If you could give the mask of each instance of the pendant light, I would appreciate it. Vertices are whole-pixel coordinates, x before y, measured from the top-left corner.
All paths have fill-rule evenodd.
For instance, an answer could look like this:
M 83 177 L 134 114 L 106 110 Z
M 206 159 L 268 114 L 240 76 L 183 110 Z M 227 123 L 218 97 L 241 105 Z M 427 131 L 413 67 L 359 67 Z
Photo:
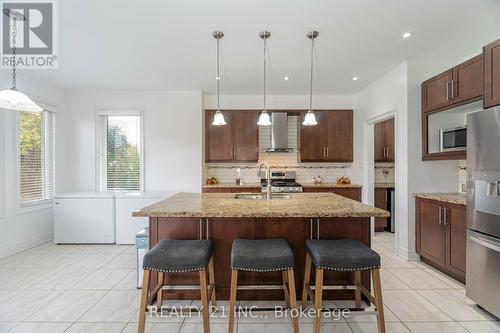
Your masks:
M 25 94 L 17 90 L 16 83 L 16 45 L 17 27 L 16 25 L 17 21 L 24 21 L 26 20 L 25 16 L 18 12 L 10 9 L 4 9 L 4 14 L 12 20 L 12 44 L 13 42 L 12 53 L 13 62 L 12 67 L 12 85 L 10 89 L 0 91 L 0 109 L 6 109 L 20 111 L 40 112 L 44 110 L 39 106 Z
M 269 31 L 264 31 L 260 33 L 259 32 L 259 37 L 263 39 L 264 49 L 264 86 L 263 97 L 264 107 L 262 112 L 261 113 L 258 121 L 257 124 L 261 126 L 270 126 L 271 122 L 269 114 L 267 111 L 266 106 L 266 101 L 267 79 L 267 40 L 271 35 Z
M 314 113 L 312 108 L 313 88 L 313 70 L 314 48 L 314 40 L 318 37 L 319 33 L 318 31 L 312 31 L 307 34 L 307 38 L 311 39 L 311 50 L 310 73 L 310 91 L 309 108 L 305 116 L 304 120 L 302 124 L 306 126 L 312 126 L 317 125 L 317 121 Z
M 215 39 L 216 39 L 217 51 L 217 74 L 216 78 L 217 86 L 217 110 L 216 110 L 212 124 L 213 125 L 217 126 L 226 125 L 226 120 L 225 122 L 224 116 L 220 110 L 220 78 L 221 80 L 220 74 L 219 55 L 220 45 L 219 47 L 220 39 L 224 36 L 223 32 L 219 31 L 214 31 L 212 34 Z

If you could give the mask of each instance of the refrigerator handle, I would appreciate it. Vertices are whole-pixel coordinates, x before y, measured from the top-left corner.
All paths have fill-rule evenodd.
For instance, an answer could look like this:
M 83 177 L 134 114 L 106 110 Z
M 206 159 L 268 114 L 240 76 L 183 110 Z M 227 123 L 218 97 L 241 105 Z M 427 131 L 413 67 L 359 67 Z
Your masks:
M 500 252 L 500 241 L 492 240 L 494 239 L 489 239 L 479 236 L 475 234 L 470 234 L 469 236 L 471 240 L 478 244 L 497 252 Z

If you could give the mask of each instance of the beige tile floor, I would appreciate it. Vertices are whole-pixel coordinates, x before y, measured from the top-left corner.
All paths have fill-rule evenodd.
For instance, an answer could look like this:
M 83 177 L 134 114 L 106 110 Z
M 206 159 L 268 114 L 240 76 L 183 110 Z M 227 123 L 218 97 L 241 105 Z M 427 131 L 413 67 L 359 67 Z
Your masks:
M 96 332 L 100 333 L 137 332 L 139 291 L 135 287 L 135 249 L 131 246 L 103 245 L 55 245 L 47 243 L 7 258 L 0 259 L 0 332 L 20 333 Z M 466 297 L 463 285 L 420 262 L 409 262 L 395 255 L 393 249 L 393 234 L 380 232 L 373 240 L 373 247 L 382 257 L 382 283 L 387 332 L 411 332 L 415 333 L 452 332 L 491 333 L 500 331 L 500 321 L 482 310 Z M 292 332 L 290 320 L 285 318 L 276 318 L 272 312 L 263 312 L 260 318 L 238 318 L 237 323 L 237 333 L 270 332 L 275 333 Z M 202 333 L 201 320 L 197 315 L 185 317 L 155 318 L 148 319 L 146 332 L 187 333 Z M 357 333 L 362 332 L 377 332 L 375 316 L 362 315 L 344 319 L 324 318 L 321 332 Z M 212 320 L 212 333 L 227 332 L 227 319 L 217 314 Z M 311 332 L 312 319 L 304 318 L 300 323 L 301 332 Z M 351 301 L 330 302 L 329 307 L 345 307 L 354 306 Z M 198 301 L 184 301 L 173 304 L 177 306 L 198 305 Z M 270 306 L 276 303 L 260 302 L 259 306 Z M 220 302 L 219 306 L 227 306 L 227 302 Z M 253 305 L 242 301 L 240 305 Z

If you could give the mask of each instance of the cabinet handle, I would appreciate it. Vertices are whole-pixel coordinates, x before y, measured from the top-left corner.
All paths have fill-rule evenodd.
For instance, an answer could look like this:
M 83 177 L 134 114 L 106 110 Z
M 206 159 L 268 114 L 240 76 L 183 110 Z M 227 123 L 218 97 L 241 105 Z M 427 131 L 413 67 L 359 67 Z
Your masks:
M 451 83 L 451 99 L 455 98 L 454 97 L 454 80 L 452 80 Z
M 449 97 L 449 87 L 450 83 L 447 83 L 446 86 L 446 98 L 447 100 L 451 99 Z
M 313 237 L 313 219 L 310 219 L 310 235 L 309 239 L 312 239 Z
M 442 207 L 438 207 L 439 209 L 439 223 L 441 226 L 442 222 Z
M 444 215 L 443 222 L 444 226 L 447 226 L 447 208 L 445 207 L 443 207 Z
M 326 157 L 326 147 L 323 147 L 323 157 Z
M 316 219 L 317 223 L 317 234 L 316 236 L 319 241 L 320 229 L 320 219 L 318 218 Z
M 329 155 L 329 148 L 327 145 L 326 150 L 326 157 L 330 156 Z

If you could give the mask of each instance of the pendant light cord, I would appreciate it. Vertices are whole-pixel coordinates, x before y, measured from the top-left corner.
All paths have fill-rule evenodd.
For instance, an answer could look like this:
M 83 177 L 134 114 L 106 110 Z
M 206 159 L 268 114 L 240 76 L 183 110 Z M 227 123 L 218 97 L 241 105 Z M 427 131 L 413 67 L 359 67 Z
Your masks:
M 314 38 L 311 38 L 311 53 L 310 72 L 310 95 L 309 106 L 309 110 L 312 110 L 313 89 L 313 67 L 314 49 Z
M 12 52 L 12 57 L 13 61 L 12 68 L 12 85 L 11 89 L 16 91 L 16 44 L 17 28 L 16 21 L 18 21 L 14 18 L 12 18 L 12 45 L 13 43 Z
M 216 77 L 217 83 L 217 111 L 220 111 L 220 91 L 219 87 L 220 83 L 220 76 L 219 57 L 219 48 L 220 50 L 219 42 L 219 38 L 217 38 L 217 79 Z
M 265 37 L 263 38 L 264 48 L 264 95 L 263 93 L 264 110 L 262 111 L 267 111 L 266 106 L 266 100 L 267 82 L 267 59 L 266 55 L 267 45 L 267 37 Z

